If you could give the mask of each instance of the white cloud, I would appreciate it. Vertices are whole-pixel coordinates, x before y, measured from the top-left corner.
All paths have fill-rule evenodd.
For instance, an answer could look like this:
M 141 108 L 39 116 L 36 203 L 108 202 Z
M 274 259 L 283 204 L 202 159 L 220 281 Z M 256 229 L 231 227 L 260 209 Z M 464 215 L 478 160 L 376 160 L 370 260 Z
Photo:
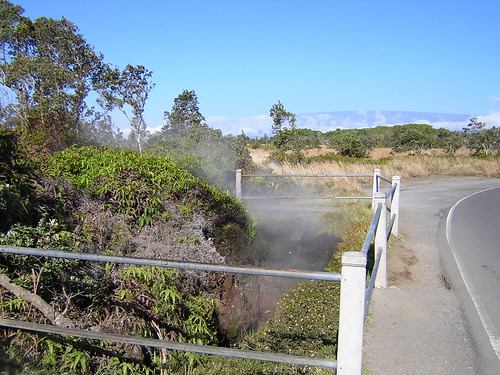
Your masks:
M 316 118 L 320 120 L 327 120 L 331 119 L 332 116 L 326 113 L 320 113 L 316 115 L 313 116 Z
M 481 115 L 477 116 L 478 120 L 485 123 L 489 126 L 500 126 L 500 112 L 494 111 L 490 111 L 488 115 Z
M 303 127 L 309 128 L 316 125 L 318 121 L 318 117 L 314 115 L 305 115 L 300 117 L 301 128 L 303 124 Z
M 332 126 L 335 130 L 337 124 L 335 120 L 332 120 L 332 116 L 326 113 L 317 113 L 319 114 L 314 114 L 300 115 L 297 117 L 298 127 L 303 128 L 309 128 L 309 129 L 325 131 L 332 130 Z
M 491 100 L 496 102 L 500 101 L 500 96 L 497 96 L 495 97 L 490 98 L 493 99 Z
M 369 128 L 379 126 L 390 126 L 395 124 L 416 123 L 422 123 L 429 124 L 436 128 L 447 128 L 453 130 L 460 130 L 467 125 L 469 117 L 460 115 L 452 115 L 429 113 L 382 111 L 367 111 L 363 109 L 358 111 L 344 112 L 317 113 L 301 115 L 297 115 L 297 127 L 327 132 L 338 129 Z M 207 118 L 207 122 L 210 127 L 221 130 L 225 134 L 239 135 L 242 131 L 250 137 L 261 137 L 265 134 L 271 137 L 272 125 L 272 119 L 267 115 L 254 115 L 256 116 L 240 117 L 216 116 Z M 477 116 L 479 120 L 484 122 L 491 126 L 500 126 L 500 112 L 492 111 L 487 115 Z M 155 123 L 151 122 L 151 126 L 147 126 L 150 132 L 160 131 L 163 124 L 159 122 Z M 122 129 L 126 136 L 130 129 Z
M 381 114 L 380 111 L 375 111 L 375 120 L 372 124 L 372 126 L 376 127 L 377 126 L 382 126 L 387 124 L 387 122 L 386 117 Z
M 257 116 L 239 117 L 234 117 L 216 116 L 207 118 L 208 125 L 213 128 L 220 129 L 225 134 L 239 135 L 243 130 L 248 137 L 262 136 L 266 133 L 270 135 L 272 128 L 272 119 L 267 115 L 255 115 Z
M 146 121 L 147 129 L 150 133 L 159 132 L 164 125 L 164 120 L 159 120 L 156 118 L 146 118 L 145 121 Z
M 207 124 L 212 128 L 221 130 L 225 134 L 239 135 L 242 131 L 247 135 L 251 137 L 261 137 L 266 133 L 270 135 L 272 128 L 272 119 L 267 115 L 255 115 L 257 116 L 239 117 L 215 116 L 207 118 Z M 156 121 L 157 122 L 148 122 L 147 130 L 151 133 L 160 131 L 165 123 Z M 123 127 L 120 129 L 127 137 L 130 132 L 130 128 Z
M 147 128 L 147 131 L 151 133 L 151 134 L 157 132 L 161 131 L 161 130 L 163 126 L 161 125 L 152 127 L 148 126 Z
M 428 124 L 432 125 L 432 121 L 429 120 L 424 118 L 414 118 L 409 122 L 416 124 Z
M 421 124 L 427 124 L 437 129 L 442 128 L 444 128 L 455 131 L 461 131 L 467 124 L 467 122 L 461 121 L 434 121 L 423 118 L 412 118 L 414 119 L 410 123 Z
M 415 123 L 422 123 L 432 125 L 435 129 L 444 128 L 455 131 L 461 131 L 468 124 L 465 122 L 459 122 L 441 121 L 435 122 L 433 123 L 428 121 L 424 122 L 420 121 Z

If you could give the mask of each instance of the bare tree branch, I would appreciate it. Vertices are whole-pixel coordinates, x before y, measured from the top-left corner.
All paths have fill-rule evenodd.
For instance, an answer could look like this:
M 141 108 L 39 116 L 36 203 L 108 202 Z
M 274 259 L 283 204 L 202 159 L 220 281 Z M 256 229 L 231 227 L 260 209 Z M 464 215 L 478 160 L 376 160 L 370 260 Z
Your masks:
M 0 286 L 1 286 L 16 296 L 26 301 L 36 308 L 40 313 L 54 325 L 69 327 L 74 326 L 73 322 L 65 317 L 61 314 L 57 313 L 52 306 L 51 306 L 44 300 L 39 296 L 29 291 L 22 287 L 12 283 L 10 278 L 4 274 L 0 274 Z

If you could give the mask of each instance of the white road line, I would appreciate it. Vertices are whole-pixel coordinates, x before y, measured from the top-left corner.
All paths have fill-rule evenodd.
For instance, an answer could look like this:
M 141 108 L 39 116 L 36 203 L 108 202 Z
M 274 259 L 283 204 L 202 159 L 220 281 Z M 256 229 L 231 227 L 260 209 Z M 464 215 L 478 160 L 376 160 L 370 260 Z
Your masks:
M 498 189 L 498 187 L 494 187 L 477 192 L 463 198 L 456 203 L 449 212 L 446 222 L 446 237 L 452 253 L 462 278 L 477 311 L 490 342 L 499 360 L 500 360 L 500 338 L 494 331 L 494 326 L 491 319 L 487 313 L 482 307 L 477 297 L 477 294 L 467 275 L 464 271 L 463 264 L 457 257 L 451 236 L 451 221 L 455 210 L 461 202 L 477 194 L 479 194 L 489 190 Z

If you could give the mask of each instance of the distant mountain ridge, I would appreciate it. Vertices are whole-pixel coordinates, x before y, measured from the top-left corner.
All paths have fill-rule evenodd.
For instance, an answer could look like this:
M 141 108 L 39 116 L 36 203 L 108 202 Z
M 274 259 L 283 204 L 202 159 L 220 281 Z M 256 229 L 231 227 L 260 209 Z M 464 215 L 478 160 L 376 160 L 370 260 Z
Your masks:
M 477 116 L 471 114 L 459 114 L 428 112 L 396 111 L 371 111 L 362 110 L 358 111 L 337 111 L 300 114 L 296 115 L 297 127 L 326 132 L 338 129 L 368 128 L 380 126 L 392 126 L 398 124 L 421 123 L 431 125 L 436 128 L 445 128 L 459 131 L 466 127 L 470 119 Z M 261 137 L 266 134 L 270 136 L 272 127 L 272 120 L 269 115 L 258 115 L 245 117 L 212 117 L 207 119 L 210 126 L 221 130 L 226 134 L 238 135 L 243 132 L 251 137 Z M 493 113 L 491 118 L 483 116 L 478 116 L 483 121 L 495 123 L 500 119 L 500 114 Z
M 422 112 L 398 111 L 337 111 L 297 115 L 297 126 L 300 128 L 309 128 L 322 131 L 330 131 L 339 128 L 345 129 L 358 128 L 367 128 L 379 126 L 390 126 L 398 124 L 419 123 L 429 124 L 437 128 L 442 127 L 455 130 L 461 130 L 469 121 L 474 116 L 470 114 L 458 114 L 444 113 Z

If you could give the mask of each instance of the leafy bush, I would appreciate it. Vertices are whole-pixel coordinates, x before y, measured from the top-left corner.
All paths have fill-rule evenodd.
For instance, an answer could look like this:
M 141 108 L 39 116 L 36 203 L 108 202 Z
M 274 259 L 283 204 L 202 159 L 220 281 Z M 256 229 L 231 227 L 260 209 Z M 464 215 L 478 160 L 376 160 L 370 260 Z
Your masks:
M 248 218 L 243 207 L 227 193 L 213 187 L 200 178 L 196 178 L 178 166 L 169 158 L 137 153 L 130 151 L 121 151 L 84 147 L 82 148 L 71 148 L 53 155 L 47 162 L 45 172 L 48 176 L 65 178 L 71 181 L 76 188 L 84 190 L 92 197 L 103 201 L 113 211 L 130 217 L 140 226 L 150 225 L 157 219 L 168 219 L 174 206 L 167 204 L 170 200 L 182 205 L 187 219 L 195 212 L 203 211 L 213 216 L 214 227 L 218 228 L 232 221 L 245 228 L 248 224 Z
M 92 328 L 99 331 L 201 344 L 214 344 L 216 340 L 216 325 L 215 302 L 211 299 L 181 291 L 178 272 L 154 267 L 111 267 L 106 264 L 93 265 L 89 262 L 53 258 L 1 255 L 0 260 L 0 273 L 9 275 L 10 281 L 43 299 L 77 328 L 86 329 Z M 63 374 L 114 374 L 121 371 L 132 374 L 154 373 L 161 368 L 168 368 L 170 373 L 183 372 L 201 362 L 201 357 L 193 354 L 172 352 L 165 356 L 155 349 L 144 348 L 140 353 L 134 352 L 134 347 L 102 343 L 98 346 L 88 340 L 49 337 L 41 341 L 27 333 L 4 335 L 4 344 L 10 344 L 10 349 L 3 352 L 6 361 L 15 364 L 20 353 L 33 361 L 35 368 L 40 366 L 51 371 L 57 368 Z M 0 244 L 69 250 L 77 244 L 75 236 L 65 231 L 54 221 L 40 223 L 36 228 L 16 226 L 0 238 Z M 1 291 L 0 312 L 2 317 L 39 322 L 44 322 L 47 317 L 26 299 Z
M 488 129 L 486 124 L 480 121 L 476 118 L 472 118 L 466 128 L 463 129 L 467 146 L 473 149 L 476 155 L 480 155 L 481 156 L 499 154 L 500 152 L 500 128 L 494 126 Z
M 436 131 L 431 125 L 423 124 L 409 124 L 405 125 L 396 125 L 392 128 L 391 143 L 392 148 L 396 151 L 419 151 L 432 148 L 437 146 L 437 140 L 435 135 Z
M 46 206 L 45 217 L 36 227 L 14 225 L 0 238 L 0 242 L 7 245 L 87 251 L 114 251 L 135 244 L 130 250 L 133 256 L 140 246 L 147 248 L 153 243 L 140 244 L 155 236 L 165 245 L 164 236 L 176 235 L 168 243 L 205 253 L 195 255 L 224 259 L 214 248 L 225 250 L 227 255 L 238 250 L 236 243 L 245 247 L 253 231 L 244 207 L 225 192 L 209 185 L 202 179 L 196 178 L 168 158 L 131 152 L 85 147 L 68 149 L 44 158 L 42 171 L 46 174 L 37 183 L 36 193 Z M 214 277 L 205 282 L 202 275 L 189 275 L 162 269 L 131 267 L 51 258 L 4 255 L 0 258 L 1 272 L 9 276 L 6 280 L 41 298 L 75 327 L 164 339 L 203 344 L 215 344 L 218 327 L 214 300 L 204 294 L 221 281 Z M 21 332 L 11 336 L 5 331 L 4 337 L 11 337 L 2 343 L 10 348 L 2 353 L 14 366 L 19 355 L 30 358 L 36 366 L 41 366 L 50 372 L 57 368 L 63 373 L 136 374 L 154 373 L 161 369 L 170 373 L 185 373 L 202 362 L 203 356 L 113 344 L 103 344 L 98 348 L 93 341 L 49 338 L 38 341 L 37 336 Z M 1 316 L 40 322 L 47 321 L 47 316 L 27 300 L 18 297 L 1 288 Z M 49 217 L 64 212 L 59 218 L 69 220 L 59 222 Z M 160 224 L 171 227 L 164 232 Z
M 338 130 L 334 133 L 334 137 L 330 140 L 330 144 L 333 148 L 337 149 L 340 155 L 349 157 L 360 158 L 364 158 L 367 154 L 367 150 L 358 136 L 352 132 Z
M 38 214 L 34 211 L 35 203 L 35 187 L 33 182 L 36 174 L 34 165 L 26 155 L 22 151 L 17 134 L 13 131 L 4 127 L 0 127 L 0 215 L 2 219 L 0 222 L 0 232 L 4 232 L 10 228 L 10 226 L 16 223 L 23 224 L 35 224 L 38 219 Z

